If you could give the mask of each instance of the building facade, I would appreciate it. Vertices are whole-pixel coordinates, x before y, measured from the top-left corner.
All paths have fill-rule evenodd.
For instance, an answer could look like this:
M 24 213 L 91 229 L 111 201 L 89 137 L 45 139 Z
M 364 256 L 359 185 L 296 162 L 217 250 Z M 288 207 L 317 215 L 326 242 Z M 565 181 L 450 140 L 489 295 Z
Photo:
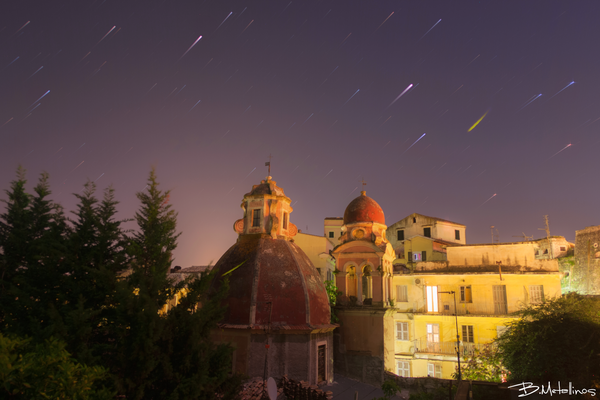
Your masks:
M 335 336 L 335 369 L 350 377 L 373 383 L 381 382 L 385 370 L 407 377 L 428 376 L 451 379 L 457 368 L 457 335 L 459 340 L 458 355 L 462 360 L 500 335 L 521 307 L 561 295 L 560 275 L 556 256 L 561 255 L 564 238 L 503 244 L 465 245 L 465 226 L 436 218 L 413 214 L 387 229 L 383 210 L 364 193 L 349 204 L 344 215 L 339 245 L 331 252 L 336 261 L 336 284 L 341 293 L 336 311 L 340 319 L 340 327 Z M 552 249 L 554 257 L 545 257 L 545 249 Z M 410 256 L 420 252 L 421 258 Z

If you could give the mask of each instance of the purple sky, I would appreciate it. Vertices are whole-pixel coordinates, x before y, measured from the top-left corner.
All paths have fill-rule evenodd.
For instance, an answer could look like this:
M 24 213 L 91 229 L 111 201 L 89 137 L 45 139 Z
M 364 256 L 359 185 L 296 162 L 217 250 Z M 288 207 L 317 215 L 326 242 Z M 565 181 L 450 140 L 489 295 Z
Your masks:
M 215 262 L 236 239 L 232 224 L 242 216 L 241 200 L 267 173 L 264 163 L 272 153 L 272 176 L 292 200 L 291 221 L 307 233 L 323 235 L 323 217 L 342 216 L 346 205 L 359 194 L 360 179 L 365 177 L 368 195 L 382 205 L 388 226 L 414 212 L 466 224 L 468 243 L 491 242 L 490 225 L 497 227 L 500 241 L 518 241 L 513 235 L 543 236 L 544 215 L 548 213 L 551 233 L 574 241 L 575 230 L 598 224 L 600 125 L 600 23 L 600 3 L 593 1 L 350 1 L 344 0 L 220 1 L 3 1 L 0 6 L 0 189 L 7 189 L 19 163 L 27 169 L 31 188 L 43 169 L 50 173 L 54 200 L 73 211 L 76 193 L 89 178 L 101 188 L 115 186 L 121 218 L 131 218 L 139 205 L 134 193 L 143 189 L 151 166 L 155 164 L 162 188 L 172 190 L 172 203 L 179 214 L 180 239 L 175 263 L 184 267 Z

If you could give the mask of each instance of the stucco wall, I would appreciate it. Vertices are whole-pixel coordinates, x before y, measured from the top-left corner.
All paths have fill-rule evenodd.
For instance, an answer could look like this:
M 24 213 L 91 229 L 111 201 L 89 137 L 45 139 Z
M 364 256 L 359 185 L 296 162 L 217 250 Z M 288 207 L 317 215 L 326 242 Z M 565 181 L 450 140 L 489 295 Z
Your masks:
M 335 267 L 334 261 L 328 254 L 333 248 L 332 244 L 325 237 L 312 235 L 303 233 L 298 233 L 293 239 L 296 244 L 303 250 L 315 267 L 319 269 L 322 280 L 326 280 L 328 277 L 327 271 L 333 271 Z

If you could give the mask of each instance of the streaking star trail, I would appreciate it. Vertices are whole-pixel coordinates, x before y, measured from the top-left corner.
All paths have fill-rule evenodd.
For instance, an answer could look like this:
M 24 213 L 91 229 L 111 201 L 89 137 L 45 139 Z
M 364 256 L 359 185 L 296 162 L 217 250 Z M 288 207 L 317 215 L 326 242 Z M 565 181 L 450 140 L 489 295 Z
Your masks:
M 405 153 L 411 148 L 427 134 L 425 133 L 423 133 L 417 140 L 402 153 L 403 154 Z
M 388 105 L 384 111 L 388 109 L 390 107 L 401 97 L 410 89 L 413 87 L 413 84 L 410 84 L 404 91 L 400 93 L 400 95 L 396 98 Z
M 488 113 L 490 111 L 487 111 L 484 115 L 469 128 L 468 132 L 471 132 L 485 117 Z
M 202 37 L 202 35 L 200 35 L 196 40 L 184 53 L 180 58 L 178 61 L 182 59 L 195 45 Z
M 428 34 L 431 30 L 435 28 L 436 25 L 440 23 L 442 19 L 439 19 L 423 36 L 418 40 L 420 40 Z
M 539 95 L 535 96 L 519 109 L 519 111 L 520 111 L 526 107 L 534 101 L 538 99 L 538 98 L 542 96 L 542 94 L 537 94 Z
M 566 86 L 551 97 L 548 100 L 552 99 L 554 97 L 566 89 L 570 86 L 576 83 L 574 82 L 576 81 L 573 81 Z
M 494 194 L 479 206 L 480 207 L 487 203 L 488 202 L 493 198 L 497 196 L 496 192 L 495 194 Z
M 549 160 L 563 151 L 568 148 L 572 146 L 572 144 L 570 143 L 556 153 L 554 154 L 550 157 L 547 159 Z
M 344 104 L 343 106 L 345 106 L 360 90 L 361 89 L 358 89 Z

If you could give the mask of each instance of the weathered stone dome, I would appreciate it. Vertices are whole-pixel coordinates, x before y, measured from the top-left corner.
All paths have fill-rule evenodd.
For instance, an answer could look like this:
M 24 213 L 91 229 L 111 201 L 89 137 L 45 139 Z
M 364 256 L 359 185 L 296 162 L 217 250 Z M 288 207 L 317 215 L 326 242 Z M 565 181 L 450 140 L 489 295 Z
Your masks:
M 385 218 L 383 210 L 376 201 L 366 195 L 366 191 L 361 191 L 361 195 L 350 202 L 345 211 L 343 221 L 344 225 L 360 222 L 375 222 L 385 224 Z
M 228 307 L 221 326 L 226 328 L 265 329 L 270 323 L 273 330 L 312 330 L 330 327 L 330 309 L 325 288 L 316 269 L 303 251 L 294 242 L 283 239 L 275 239 L 265 234 L 244 234 L 239 236 L 238 240 L 221 258 L 214 267 L 218 273 L 212 286 L 221 284 L 224 274 L 229 277 L 230 291 L 224 302 Z

